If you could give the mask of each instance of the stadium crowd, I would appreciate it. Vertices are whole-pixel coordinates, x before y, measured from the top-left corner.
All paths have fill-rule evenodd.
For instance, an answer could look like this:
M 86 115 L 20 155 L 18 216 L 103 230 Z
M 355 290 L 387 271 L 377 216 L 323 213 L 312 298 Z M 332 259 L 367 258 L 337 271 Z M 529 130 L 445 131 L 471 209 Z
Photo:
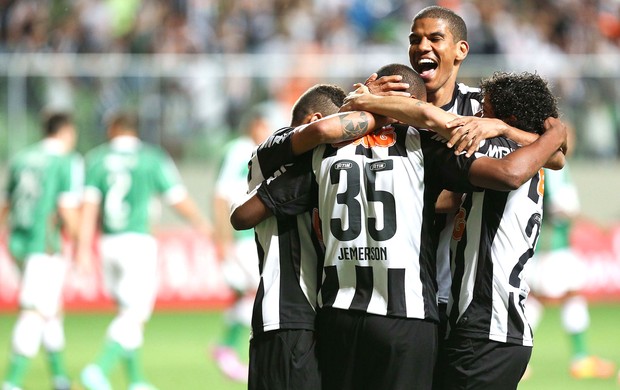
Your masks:
M 356 51 L 376 45 L 407 45 L 399 31 L 408 29 L 412 14 L 427 5 L 438 4 L 458 10 L 470 28 L 472 53 L 493 54 L 507 53 L 524 48 L 573 54 L 608 53 L 620 51 L 620 3 L 610 0 L 589 1 L 567 0 L 508 0 L 489 2 L 472 0 L 424 1 L 386 0 L 382 1 L 271 0 L 267 1 L 181 0 L 170 1 L 154 0 L 50 0 L 46 1 L 24 0 L 3 0 L 1 4 L 0 45 L 2 52 L 44 51 L 76 53 L 99 53 L 118 52 L 143 53 L 251 53 L 299 50 L 312 45 L 322 51 Z
M 605 158 L 616 158 L 620 150 L 620 122 L 613 112 L 613 103 L 620 94 L 604 64 L 594 66 L 583 56 L 577 75 L 569 70 L 557 75 L 563 64 L 573 63 L 567 56 L 620 55 L 620 3 L 612 0 L 585 1 L 571 0 L 506 0 L 490 2 L 475 0 L 446 0 L 442 1 L 402 0 L 271 0 L 267 1 L 181 0 L 1 0 L 0 5 L 0 53 L 121 53 L 144 54 L 223 54 L 255 53 L 259 54 L 304 53 L 371 54 L 383 49 L 402 53 L 408 45 L 406 38 L 412 15 L 427 5 L 437 4 L 457 10 L 469 27 L 470 57 L 479 54 L 504 56 L 511 65 L 523 61 L 524 53 L 536 53 L 531 59 L 549 58 L 542 64 L 536 62 L 537 71 L 551 79 L 570 122 L 575 123 L 579 145 L 577 156 Z M 201 106 L 188 115 L 186 111 L 194 102 L 214 99 L 195 85 L 173 80 L 145 88 L 122 84 L 115 89 L 159 90 L 153 94 L 152 105 L 162 101 L 173 112 L 165 124 L 155 124 L 161 133 L 170 132 L 167 138 L 188 137 L 204 130 L 227 128 L 236 131 L 240 115 L 248 106 L 273 97 L 275 87 L 265 86 L 259 80 L 224 82 L 228 98 L 221 108 Z M 100 88 L 99 100 L 105 100 L 114 88 Z M 596 129 L 595 135 L 583 138 L 581 128 Z M 531 70 L 531 63 L 526 59 L 520 70 Z M 308 86 L 295 89 L 295 96 Z M 518 61 L 511 61 L 511 56 L 520 56 Z

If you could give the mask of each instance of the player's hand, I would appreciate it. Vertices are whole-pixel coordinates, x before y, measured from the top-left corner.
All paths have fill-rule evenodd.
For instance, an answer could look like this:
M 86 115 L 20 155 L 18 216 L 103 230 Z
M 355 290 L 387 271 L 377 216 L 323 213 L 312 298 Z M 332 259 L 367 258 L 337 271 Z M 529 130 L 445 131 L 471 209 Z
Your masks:
M 506 132 L 507 126 L 503 121 L 491 118 L 483 118 L 468 116 L 462 116 L 454 119 L 446 124 L 447 129 L 452 129 L 450 141 L 448 143 L 448 147 L 454 147 L 455 154 L 460 154 L 465 151 L 468 157 L 473 153 L 478 150 L 481 141 L 502 135 Z
M 372 94 L 388 96 L 403 96 L 408 97 L 411 95 L 405 91 L 409 88 L 409 84 L 401 82 L 403 77 L 400 75 L 383 76 L 378 78 L 376 73 L 373 73 L 364 83 Z
M 372 95 L 369 90 L 368 87 L 360 83 L 354 85 L 355 90 L 351 92 L 345 97 L 343 105 L 340 107 L 339 112 L 343 112 L 358 111 L 364 110 L 363 107 L 368 98 L 372 98 Z
M 544 121 L 544 126 L 543 135 L 548 136 L 558 137 L 558 140 L 561 141 L 561 145 L 559 149 L 561 151 L 566 155 L 568 151 L 568 133 L 566 125 L 561 121 L 557 118 L 549 117 Z

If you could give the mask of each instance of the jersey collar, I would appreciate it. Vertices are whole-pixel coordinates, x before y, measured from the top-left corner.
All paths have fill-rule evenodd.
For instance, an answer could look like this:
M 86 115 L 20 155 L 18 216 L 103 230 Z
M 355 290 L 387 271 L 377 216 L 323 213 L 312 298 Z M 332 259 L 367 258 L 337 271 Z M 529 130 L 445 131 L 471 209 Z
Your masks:
M 110 142 L 111 148 L 119 150 L 134 150 L 138 148 L 141 144 L 140 139 L 134 136 L 122 135 L 113 138 Z

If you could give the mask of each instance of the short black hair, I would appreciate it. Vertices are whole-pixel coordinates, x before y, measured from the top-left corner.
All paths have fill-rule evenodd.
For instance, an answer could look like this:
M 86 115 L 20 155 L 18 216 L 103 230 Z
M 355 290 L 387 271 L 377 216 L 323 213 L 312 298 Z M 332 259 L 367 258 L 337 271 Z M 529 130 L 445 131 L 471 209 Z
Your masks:
M 414 69 L 407 65 L 397 63 L 393 63 L 381 67 L 377 72 L 378 77 L 397 75 L 402 75 L 402 82 L 410 84 L 406 92 L 408 92 L 419 100 L 426 101 L 427 97 L 427 94 L 424 82 L 418 73 Z
M 325 116 L 336 113 L 343 104 L 346 94 L 342 88 L 338 86 L 329 84 L 317 84 L 306 91 L 297 101 L 294 105 L 292 111 L 291 126 L 298 126 L 302 124 L 305 117 L 310 114 L 318 112 Z
M 123 129 L 138 132 L 138 116 L 135 112 L 131 111 L 119 110 L 107 114 L 104 119 L 106 126 L 111 127 L 122 127 Z
M 546 80 L 534 73 L 524 72 L 520 73 L 504 72 L 496 72 L 490 77 L 482 80 L 480 84 L 484 99 L 488 99 L 495 117 L 505 121 L 515 127 L 528 132 L 541 133 L 544 127 L 545 118 L 559 116 L 556 97 L 552 93 Z M 513 116 L 516 121 L 507 121 Z
M 413 23 L 419 19 L 428 18 L 445 20 L 447 22 L 449 29 L 453 36 L 455 42 L 463 40 L 463 41 L 467 41 L 467 29 L 466 24 L 460 16 L 450 9 L 443 7 L 433 5 L 435 6 L 429 6 L 424 8 L 415 15 L 413 19 Z
M 59 131 L 63 127 L 67 125 L 72 125 L 73 121 L 72 117 L 69 113 L 63 112 L 46 112 L 42 114 L 42 127 L 44 136 L 55 136 Z

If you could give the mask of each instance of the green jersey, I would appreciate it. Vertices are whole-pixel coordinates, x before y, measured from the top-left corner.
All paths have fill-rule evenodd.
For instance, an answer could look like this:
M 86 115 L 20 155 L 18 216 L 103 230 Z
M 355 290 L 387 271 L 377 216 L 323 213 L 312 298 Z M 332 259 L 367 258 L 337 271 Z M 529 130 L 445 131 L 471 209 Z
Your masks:
M 570 247 L 570 233 L 572 225 L 572 219 L 579 213 L 580 207 L 577 189 L 571 178 L 568 164 L 561 170 L 553 170 L 545 169 L 545 182 L 544 205 L 546 214 L 544 220 L 542 233 L 540 241 L 544 243 L 543 249 L 554 250 L 564 249 Z
M 243 136 L 229 142 L 226 146 L 226 151 L 224 157 L 215 186 L 215 192 L 221 197 L 227 199 L 229 205 L 234 204 L 248 192 L 248 186 L 247 182 L 248 178 L 249 170 L 248 164 L 256 147 L 251 138 Z M 252 229 L 238 231 L 234 229 L 233 234 L 236 240 L 254 239 L 254 230 Z
M 9 221 L 10 225 L 9 251 L 16 260 L 23 261 L 29 254 L 40 253 L 52 254 L 61 252 L 61 223 L 58 213 L 58 206 L 71 207 L 79 207 L 83 178 L 83 169 L 81 157 L 76 153 L 66 153 L 58 140 L 46 139 L 20 152 L 11 162 L 9 170 L 7 191 L 6 195 L 10 205 Z
M 149 233 L 149 210 L 154 197 L 162 194 L 169 203 L 176 203 L 187 195 L 175 165 L 169 155 L 159 148 L 142 143 L 138 138 L 129 136 L 120 136 L 90 151 L 86 157 L 86 184 L 85 193 L 86 199 L 100 202 L 101 222 L 101 229 L 104 234 L 135 233 Z

